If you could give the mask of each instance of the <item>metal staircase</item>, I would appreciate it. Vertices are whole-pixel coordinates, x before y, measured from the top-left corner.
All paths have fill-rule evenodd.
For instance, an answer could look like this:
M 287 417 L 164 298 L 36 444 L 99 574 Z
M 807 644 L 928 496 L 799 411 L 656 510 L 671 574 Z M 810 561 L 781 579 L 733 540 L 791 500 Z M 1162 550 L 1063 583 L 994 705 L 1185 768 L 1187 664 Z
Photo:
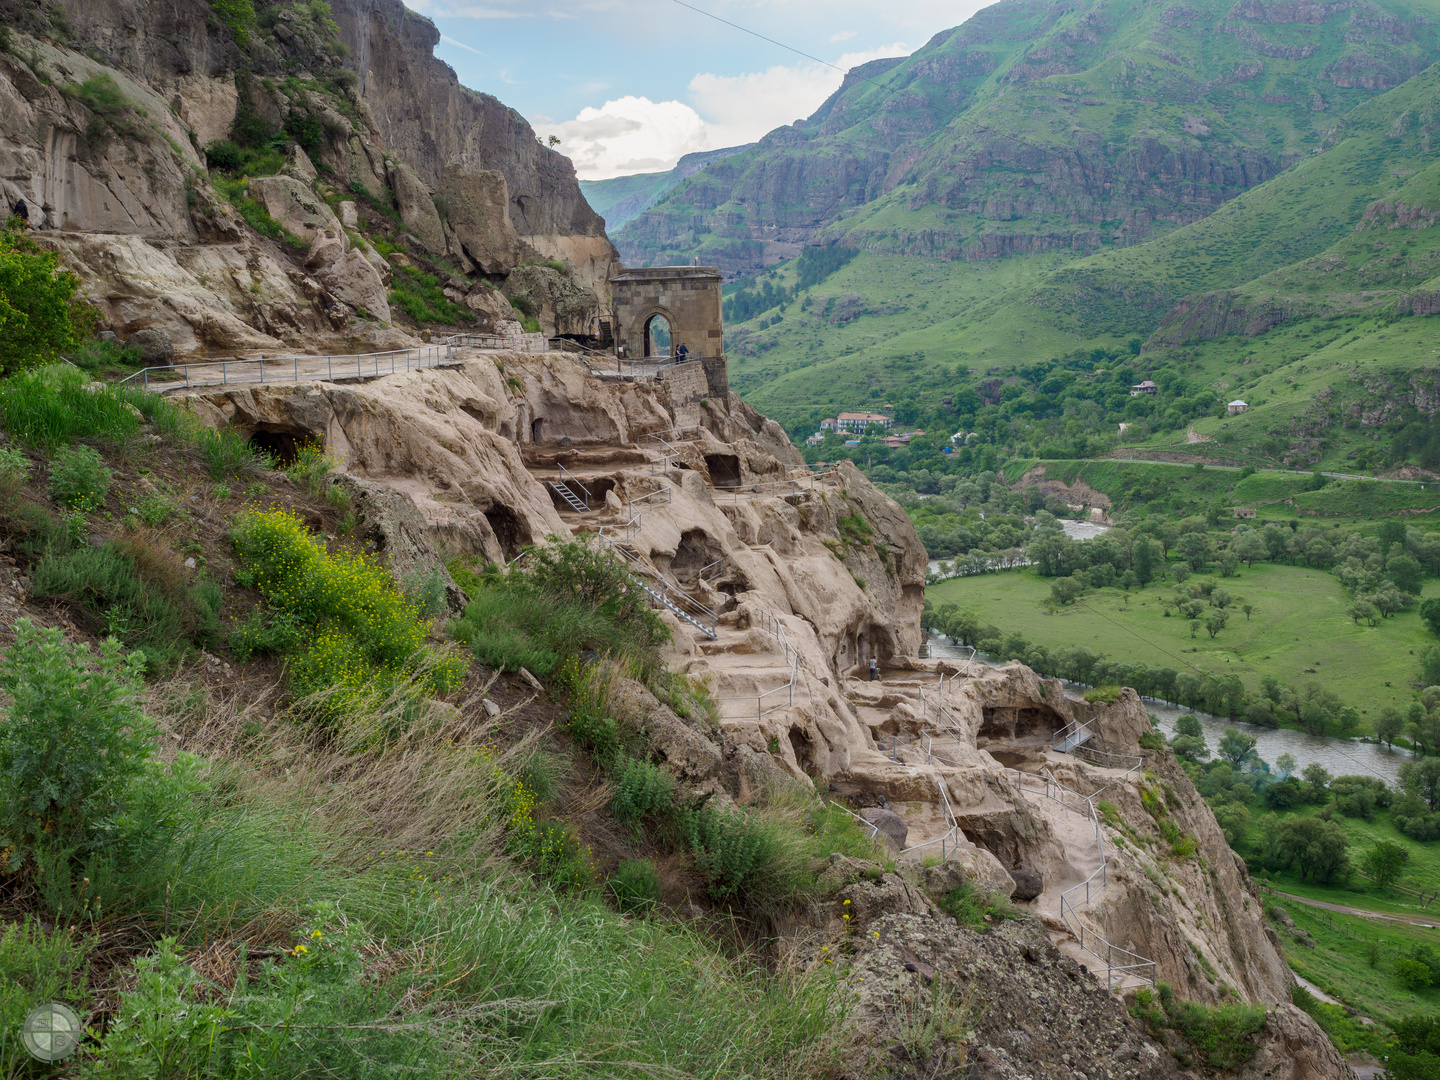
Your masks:
M 1068 753 L 1087 742 L 1093 737 L 1093 732 L 1086 722 L 1078 721 L 1073 721 L 1054 736 L 1052 746 L 1057 752 Z
M 590 510 L 588 499 L 589 495 L 588 491 L 573 474 L 569 473 L 562 465 L 558 465 L 561 475 L 559 479 L 547 481 L 548 485 L 577 513 L 584 513 Z M 575 488 L 579 489 L 580 494 L 576 494 Z

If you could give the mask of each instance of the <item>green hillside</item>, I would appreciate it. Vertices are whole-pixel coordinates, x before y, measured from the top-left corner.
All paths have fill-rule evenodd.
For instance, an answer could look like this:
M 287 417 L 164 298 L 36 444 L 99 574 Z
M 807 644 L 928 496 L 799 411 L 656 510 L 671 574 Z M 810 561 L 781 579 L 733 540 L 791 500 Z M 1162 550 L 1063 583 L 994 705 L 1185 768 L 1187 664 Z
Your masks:
M 1204 0 L 1182 7 L 1132 0 L 1096 0 L 1072 6 L 1032 0 L 1002 0 L 903 59 L 878 61 L 857 70 L 815 114 L 688 180 L 626 226 L 615 238 L 625 259 L 716 260 L 730 273 L 752 273 L 813 243 L 846 243 L 876 253 L 986 259 L 1064 250 L 1080 254 L 1137 243 L 1195 221 L 1314 151 L 1353 107 L 1417 74 L 1436 59 L 1435 3 L 1388 2 L 1382 6 L 1309 8 Z

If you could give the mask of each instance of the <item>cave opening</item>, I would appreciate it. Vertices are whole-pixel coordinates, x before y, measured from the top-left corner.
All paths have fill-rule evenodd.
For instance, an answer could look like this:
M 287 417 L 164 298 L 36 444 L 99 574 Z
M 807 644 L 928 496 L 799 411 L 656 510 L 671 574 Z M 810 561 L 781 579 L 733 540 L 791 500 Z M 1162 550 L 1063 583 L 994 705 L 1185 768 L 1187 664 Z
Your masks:
M 516 557 L 524 547 L 532 542 L 530 531 L 525 522 L 508 507 L 498 503 L 493 505 L 483 513 L 507 561 Z
M 718 488 L 732 488 L 740 486 L 742 477 L 738 455 L 722 454 L 706 454 L 704 458 L 711 480 L 712 485 Z
M 289 428 L 276 425 L 265 425 L 254 431 L 249 440 L 249 445 L 257 454 L 269 456 L 279 466 L 293 465 L 297 462 L 301 449 L 310 446 L 324 447 L 324 440 L 300 428 Z
M 535 418 L 530 425 L 531 437 L 532 444 L 540 444 L 543 442 L 544 428 L 544 418 Z
M 808 735 L 801 728 L 792 726 L 788 735 L 788 739 L 797 764 L 801 771 L 808 775 L 812 773 L 815 763 L 814 745 Z

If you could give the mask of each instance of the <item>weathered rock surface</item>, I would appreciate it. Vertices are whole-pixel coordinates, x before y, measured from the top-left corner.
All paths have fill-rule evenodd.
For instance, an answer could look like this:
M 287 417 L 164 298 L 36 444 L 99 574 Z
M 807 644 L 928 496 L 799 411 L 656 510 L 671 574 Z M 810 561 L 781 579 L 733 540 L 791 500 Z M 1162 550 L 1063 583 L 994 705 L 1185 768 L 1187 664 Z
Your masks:
M 516 266 L 521 256 L 521 245 L 509 215 L 508 188 L 504 174 L 493 170 L 467 170 L 458 165 L 449 165 L 445 169 L 439 193 L 446 203 L 449 223 L 459 247 L 459 253 L 475 267 L 485 274 L 507 273 Z
M 308 184 L 291 176 L 259 177 L 250 181 L 248 191 L 251 197 L 262 203 L 271 217 L 283 227 L 308 243 L 327 230 L 336 236 L 343 235 L 338 218 L 330 208 Z
M 125 343 L 126 346 L 138 348 L 145 366 L 168 366 L 174 364 L 175 352 L 174 346 L 167 336 L 159 330 L 145 329 L 132 334 Z
M 315 236 L 306 259 L 306 268 L 312 271 L 324 287 L 337 299 L 383 323 L 388 323 L 391 319 L 387 289 L 379 269 L 362 251 L 351 247 L 343 232 L 337 229 L 328 229 Z
M 902 850 L 905 846 L 908 828 L 903 818 L 888 809 L 875 807 L 859 810 L 859 816 L 877 829 L 877 833 L 897 850 Z
M 393 160 L 389 166 L 389 180 L 402 221 L 426 250 L 435 255 L 445 255 L 447 246 L 444 229 L 429 188 L 422 182 L 409 165 Z

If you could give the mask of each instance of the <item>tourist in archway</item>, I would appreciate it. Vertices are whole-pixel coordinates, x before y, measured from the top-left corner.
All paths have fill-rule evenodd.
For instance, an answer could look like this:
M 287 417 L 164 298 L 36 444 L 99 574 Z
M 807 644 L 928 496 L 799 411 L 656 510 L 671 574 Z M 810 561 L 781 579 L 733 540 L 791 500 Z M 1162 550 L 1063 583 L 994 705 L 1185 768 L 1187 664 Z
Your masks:
M 682 363 L 686 361 L 688 357 L 688 346 L 686 343 L 682 342 L 678 348 L 676 362 L 678 363 Z

